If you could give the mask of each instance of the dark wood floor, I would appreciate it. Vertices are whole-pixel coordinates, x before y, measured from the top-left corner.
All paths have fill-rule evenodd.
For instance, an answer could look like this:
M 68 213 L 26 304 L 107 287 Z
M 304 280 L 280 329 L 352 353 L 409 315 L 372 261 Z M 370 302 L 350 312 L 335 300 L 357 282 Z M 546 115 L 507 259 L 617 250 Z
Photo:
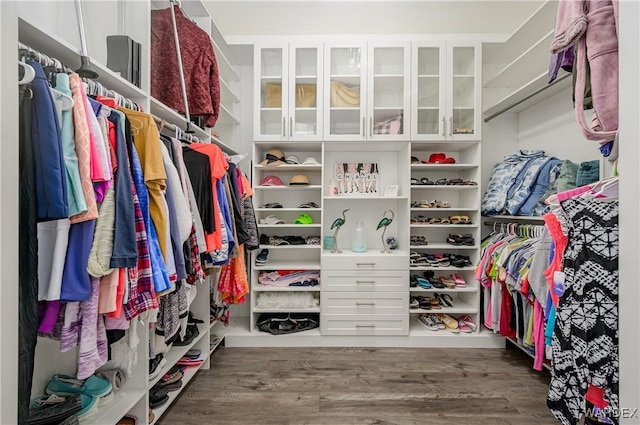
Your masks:
M 200 371 L 159 423 L 165 425 L 241 424 L 246 425 L 347 425 L 352 424 L 401 425 L 552 425 L 557 423 L 545 405 L 550 373 L 532 371 L 532 360 L 512 349 L 313 348 L 222 348 L 214 354 L 210 371 Z

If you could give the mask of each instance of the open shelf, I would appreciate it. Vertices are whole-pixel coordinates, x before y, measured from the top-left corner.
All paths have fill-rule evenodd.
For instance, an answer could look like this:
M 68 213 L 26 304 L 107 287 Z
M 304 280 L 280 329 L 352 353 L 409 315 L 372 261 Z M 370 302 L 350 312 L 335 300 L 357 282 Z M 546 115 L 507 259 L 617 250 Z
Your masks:
M 252 290 L 256 292 L 320 292 L 320 285 L 314 286 L 288 286 L 284 287 L 272 286 L 257 284 L 252 285 Z
M 182 380 L 182 388 L 178 391 L 172 391 L 168 393 L 169 397 L 168 401 L 161 406 L 154 409 L 152 409 L 155 415 L 154 421 L 149 424 L 153 425 L 157 423 L 165 412 L 167 411 L 176 398 L 180 395 L 182 391 L 196 374 L 200 367 L 188 367 L 184 373 Z
M 102 425 L 115 423 L 128 413 L 136 404 L 146 396 L 146 390 L 121 390 L 114 393 L 114 398 L 110 403 L 103 407 L 99 407 L 96 413 L 85 419 L 81 419 L 80 422 L 83 425 Z
M 295 309 L 280 309 L 276 308 L 270 309 L 271 308 L 266 309 L 262 309 L 254 308 L 253 311 L 255 313 L 320 313 L 320 307 L 313 307 L 315 308 Z
M 430 241 L 428 245 L 420 245 L 410 246 L 410 250 L 434 250 L 434 249 L 446 251 L 449 250 L 474 250 L 480 247 L 476 245 L 471 246 L 467 245 L 452 245 L 447 243 L 441 242 L 433 242 L 432 244 Z
M 265 265 L 254 265 L 253 268 L 255 270 L 320 270 L 321 266 L 319 261 L 299 260 L 292 261 L 284 260 L 271 260 Z
M 446 307 L 444 306 L 439 309 L 431 309 L 411 308 L 410 311 L 411 314 L 420 313 L 430 313 L 437 314 L 435 313 L 455 314 L 474 314 L 478 313 L 478 309 L 470 304 L 466 303 L 466 302 L 459 299 L 454 299 L 453 301 L 454 307 Z M 436 290 L 432 292 L 439 292 Z
M 477 164 L 411 164 L 412 171 L 436 171 L 440 172 L 445 171 L 461 171 L 475 169 L 480 166 Z
M 477 185 L 411 185 L 411 189 L 430 189 L 445 190 L 452 191 L 471 190 L 475 190 L 480 187 Z
M 472 284 L 468 283 L 466 287 L 460 288 L 457 287 L 452 289 L 448 288 L 437 288 L 427 289 L 419 287 L 410 287 L 409 291 L 411 294 L 418 293 L 422 294 L 435 293 L 475 293 L 478 289 L 476 284 Z
M 266 190 L 274 191 L 291 190 L 318 190 L 323 187 L 320 185 L 291 185 L 287 186 L 257 186 L 253 189 Z
M 318 171 L 322 171 L 322 165 L 313 165 L 291 164 L 282 164 L 284 165 L 272 166 L 256 165 L 255 168 L 258 171 Z

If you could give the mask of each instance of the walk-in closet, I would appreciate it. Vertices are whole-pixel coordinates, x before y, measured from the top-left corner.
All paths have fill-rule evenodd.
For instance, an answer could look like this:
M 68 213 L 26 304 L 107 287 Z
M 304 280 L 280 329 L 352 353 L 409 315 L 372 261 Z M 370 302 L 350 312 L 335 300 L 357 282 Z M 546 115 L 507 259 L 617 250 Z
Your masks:
M 0 2 L 0 277 L 0 378 L 0 423 L 25 425 L 316 424 L 560 425 L 640 425 L 640 290 L 636 284 L 640 242 L 638 211 L 640 108 L 640 3 L 623 0 L 421 1 L 41 0 Z

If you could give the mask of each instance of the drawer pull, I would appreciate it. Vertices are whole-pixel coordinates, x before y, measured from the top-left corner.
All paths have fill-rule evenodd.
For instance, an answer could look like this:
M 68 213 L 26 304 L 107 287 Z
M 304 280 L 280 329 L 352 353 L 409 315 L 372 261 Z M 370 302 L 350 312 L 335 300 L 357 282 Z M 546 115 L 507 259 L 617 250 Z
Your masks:
M 375 266 L 375 263 L 356 263 L 356 266 L 368 266 L 372 267 Z
M 364 325 L 360 324 L 356 324 L 355 327 L 358 328 L 374 328 L 377 326 L 374 324 Z
M 356 283 L 359 284 L 375 284 L 376 281 L 374 280 L 356 280 Z
M 363 303 L 365 302 L 356 302 L 355 305 L 358 306 L 375 306 L 375 303 L 373 302 Z

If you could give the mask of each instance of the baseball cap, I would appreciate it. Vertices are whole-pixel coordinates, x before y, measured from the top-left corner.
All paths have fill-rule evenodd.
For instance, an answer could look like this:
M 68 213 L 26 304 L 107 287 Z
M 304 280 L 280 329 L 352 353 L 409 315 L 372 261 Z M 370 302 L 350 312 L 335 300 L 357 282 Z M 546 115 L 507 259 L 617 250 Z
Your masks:
M 274 215 L 271 215 L 259 220 L 260 225 L 261 224 L 266 224 L 270 225 L 277 224 L 285 224 L 285 221 L 281 219 Z
M 281 179 L 277 176 L 271 175 L 269 175 L 264 177 L 261 183 L 261 186 L 284 186 L 284 185 Z
M 304 159 L 303 164 L 304 165 L 320 165 L 320 163 L 313 157 L 308 157 Z
M 313 223 L 313 219 L 307 214 L 306 213 L 302 213 L 294 220 L 294 224 L 309 224 Z
M 286 164 L 284 154 L 281 150 L 277 149 L 271 149 L 266 152 L 265 159 L 259 165 L 266 166 L 276 166 Z
M 456 162 L 454 158 L 450 157 L 447 157 L 445 153 L 435 153 L 430 155 L 429 160 L 426 162 L 429 164 L 452 164 Z
M 295 175 L 291 177 L 289 184 L 292 185 L 310 185 L 309 178 L 305 175 L 299 174 L 301 175 Z
M 289 164 L 300 164 L 299 158 L 297 156 L 293 155 L 288 155 L 286 158 L 286 163 Z

